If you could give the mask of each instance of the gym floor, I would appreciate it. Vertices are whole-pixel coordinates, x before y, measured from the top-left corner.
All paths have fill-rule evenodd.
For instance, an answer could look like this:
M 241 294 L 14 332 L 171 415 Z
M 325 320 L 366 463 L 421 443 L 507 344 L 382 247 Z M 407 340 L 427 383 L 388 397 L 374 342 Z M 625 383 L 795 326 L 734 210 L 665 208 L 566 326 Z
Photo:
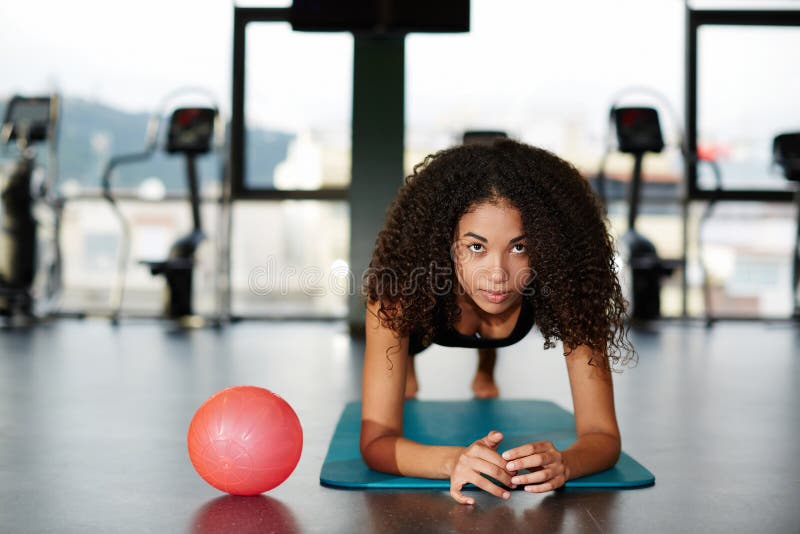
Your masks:
M 615 397 L 624 450 L 656 474 L 656 485 L 634 490 L 562 490 L 542 495 L 514 492 L 508 502 L 477 492 L 475 507 L 458 506 L 445 491 L 348 491 L 321 487 L 318 476 L 337 419 L 346 401 L 359 399 L 363 342 L 351 340 L 343 323 L 245 322 L 214 330 L 175 332 L 158 322 L 128 322 L 116 328 L 101 320 L 60 320 L 28 330 L 0 331 L 0 529 L 4 532 L 343 532 L 707 532 L 800 532 L 800 333 L 791 324 L 721 323 L 707 331 L 699 324 L 667 322 L 632 333 L 640 364 L 615 375 Z M 299 466 L 286 482 L 262 497 L 228 497 L 207 485 L 194 471 L 186 454 L 185 434 L 195 409 L 215 391 L 234 384 L 257 384 L 279 393 L 296 409 L 304 428 L 305 445 Z M 549 399 L 572 411 L 567 372 L 558 349 L 545 351 L 535 329 L 524 341 L 499 351 L 497 375 L 502 397 Z M 474 350 L 432 347 L 417 360 L 422 399 L 467 398 L 477 356 Z

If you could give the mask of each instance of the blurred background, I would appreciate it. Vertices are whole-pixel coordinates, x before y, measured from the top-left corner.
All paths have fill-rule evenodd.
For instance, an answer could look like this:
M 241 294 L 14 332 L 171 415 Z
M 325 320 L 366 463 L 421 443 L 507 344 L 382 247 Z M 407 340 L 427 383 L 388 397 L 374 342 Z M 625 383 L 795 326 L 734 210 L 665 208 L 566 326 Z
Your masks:
M 791 202 L 730 201 L 719 204 L 703 226 L 698 226 L 708 200 L 688 202 L 684 237 L 685 160 L 680 148 L 685 136 L 687 3 L 677 0 L 598 2 L 594 0 L 471 0 L 468 33 L 410 34 L 405 38 L 403 165 L 405 175 L 428 154 L 459 142 L 466 130 L 500 130 L 524 142 L 542 146 L 573 162 L 594 184 L 610 143 L 609 110 L 613 104 L 656 107 L 666 148 L 644 158 L 642 199 L 637 226 L 665 258 L 681 257 L 686 239 L 686 301 L 682 298 L 682 268 L 666 277 L 660 290 L 663 317 L 704 316 L 710 304 L 717 314 L 781 317 L 792 314 L 791 273 L 796 210 Z M 354 35 L 346 32 L 316 33 L 294 31 L 286 21 L 248 23 L 245 30 L 245 188 L 268 193 L 236 198 L 223 208 L 226 153 L 217 150 L 198 160 L 201 204 L 206 241 L 198 250 L 193 282 L 197 313 L 215 313 L 220 272 L 227 276 L 225 305 L 232 316 L 346 318 L 348 311 L 347 279 L 351 261 L 351 196 Z M 232 2 L 225 0 L 120 3 L 95 0 L 64 2 L 29 0 L 0 3 L 0 18 L 8 22 L 0 34 L 0 116 L 13 94 L 60 94 L 62 99 L 57 157 L 57 194 L 64 199 L 60 231 L 63 272 L 57 307 L 62 312 L 102 313 L 110 309 L 122 229 L 100 188 L 102 171 L 111 156 L 143 148 L 148 120 L 171 91 L 181 87 L 203 88 L 202 101 L 213 100 L 225 122 L 231 120 L 234 8 L 291 6 L 289 1 Z M 702 26 L 697 33 L 697 155 L 716 161 L 721 183 L 710 166 L 697 166 L 699 189 L 793 191 L 793 185 L 772 162 L 772 139 L 780 132 L 800 129 L 800 72 L 800 28 L 792 26 Z M 159 314 L 164 283 L 138 261 L 159 258 L 191 224 L 182 159 L 158 152 L 151 160 L 118 168 L 113 182 L 118 205 L 131 228 L 124 311 L 145 314 Z M 632 157 L 612 150 L 605 159 L 609 215 L 615 237 L 626 232 Z M 287 273 L 285 289 L 262 284 L 260 276 L 273 272 Z M 729 8 L 763 7 L 779 3 L 725 2 Z M 47 210 L 41 210 L 40 233 L 47 236 Z M 721 3 L 693 2 L 691 7 L 714 9 Z M 48 172 L 45 158 L 38 158 L 39 174 Z M 16 154 L 6 149 L 3 161 L 13 162 Z M 317 282 L 300 279 L 311 269 Z

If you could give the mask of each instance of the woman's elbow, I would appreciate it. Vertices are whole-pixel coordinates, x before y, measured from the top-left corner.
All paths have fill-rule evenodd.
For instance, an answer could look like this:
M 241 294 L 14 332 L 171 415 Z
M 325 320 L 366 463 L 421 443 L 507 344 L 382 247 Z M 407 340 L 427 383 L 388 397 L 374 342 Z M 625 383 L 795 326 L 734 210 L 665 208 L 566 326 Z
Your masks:
M 598 432 L 594 434 L 594 440 L 596 453 L 602 460 L 600 461 L 602 469 L 607 469 L 613 467 L 618 461 L 621 455 L 621 442 L 619 434 L 604 432 Z
M 609 468 L 613 467 L 618 461 L 621 455 L 621 440 L 619 435 L 609 435 Z
M 382 472 L 389 473 L 396 473 L 397 469 L 393 443 L 389 441 L 394 436 L 382 435 L 368 440 L 361 440 L 360 447 L 361 456 L 367 466 L 371 469 Z
M 375 461 L 375 456 L 372 449 L 371 450 L 372 441 L 366 443 L 362 438 L 360 445 L 360 453 L 362 458 L 366 465 L 372 469 L 374 469 Z
M 369 448 L 362 448 L 361 452 L 361 456 L 365 464 L 371 469 L 377 471 L 383 471 L 381 468 L 383 462 L 381 462 L 379 457 L 377 457 L 373 452 L 372 454 Z

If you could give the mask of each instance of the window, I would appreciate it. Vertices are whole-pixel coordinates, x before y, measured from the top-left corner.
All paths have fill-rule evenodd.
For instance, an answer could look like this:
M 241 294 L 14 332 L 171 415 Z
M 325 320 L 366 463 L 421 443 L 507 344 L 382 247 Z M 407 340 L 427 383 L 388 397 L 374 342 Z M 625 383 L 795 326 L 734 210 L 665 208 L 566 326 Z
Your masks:
M 309 190 L 348 187 L 350 179 L 352 72 L 352 35 L 345 33 L 326 34 L 293 32 L 288 23 L 264 23 L 250 22 L 246 28 L 245 119 L 246 123 L 245 174 L 245 189 Z
M 772 167 L 772 140 L 779 133 L 800 130 L 800 108 L 797 104 L 797 96 L 800 92 L 800 77 L 795 66 L 800 64 L 800 28 L 725 26 L 708 25 L 698 28 L 698 150 L 703 154 L 716 159 L 719 164 L 722 184 L 725 189 L 740 189 L 789 190 L 792 184 L 784 179 L 781 171 Z M 698 186 L 703 189 L 712 189 L 717 185 L 711 167 L 700 165 L 698 169 Z

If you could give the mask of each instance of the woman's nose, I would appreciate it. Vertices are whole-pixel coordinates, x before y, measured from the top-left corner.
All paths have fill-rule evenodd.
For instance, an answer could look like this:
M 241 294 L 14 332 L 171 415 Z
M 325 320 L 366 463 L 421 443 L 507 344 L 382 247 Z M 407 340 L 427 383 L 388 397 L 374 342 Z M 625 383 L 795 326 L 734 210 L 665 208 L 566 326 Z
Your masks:
M 505 265 L 503 265 L 502 261 L 496 261 L 492 267 L 490 268 L 489 277 L 492 283 L 498 284 L 505 283 L 508 278 L 508 272 Z

